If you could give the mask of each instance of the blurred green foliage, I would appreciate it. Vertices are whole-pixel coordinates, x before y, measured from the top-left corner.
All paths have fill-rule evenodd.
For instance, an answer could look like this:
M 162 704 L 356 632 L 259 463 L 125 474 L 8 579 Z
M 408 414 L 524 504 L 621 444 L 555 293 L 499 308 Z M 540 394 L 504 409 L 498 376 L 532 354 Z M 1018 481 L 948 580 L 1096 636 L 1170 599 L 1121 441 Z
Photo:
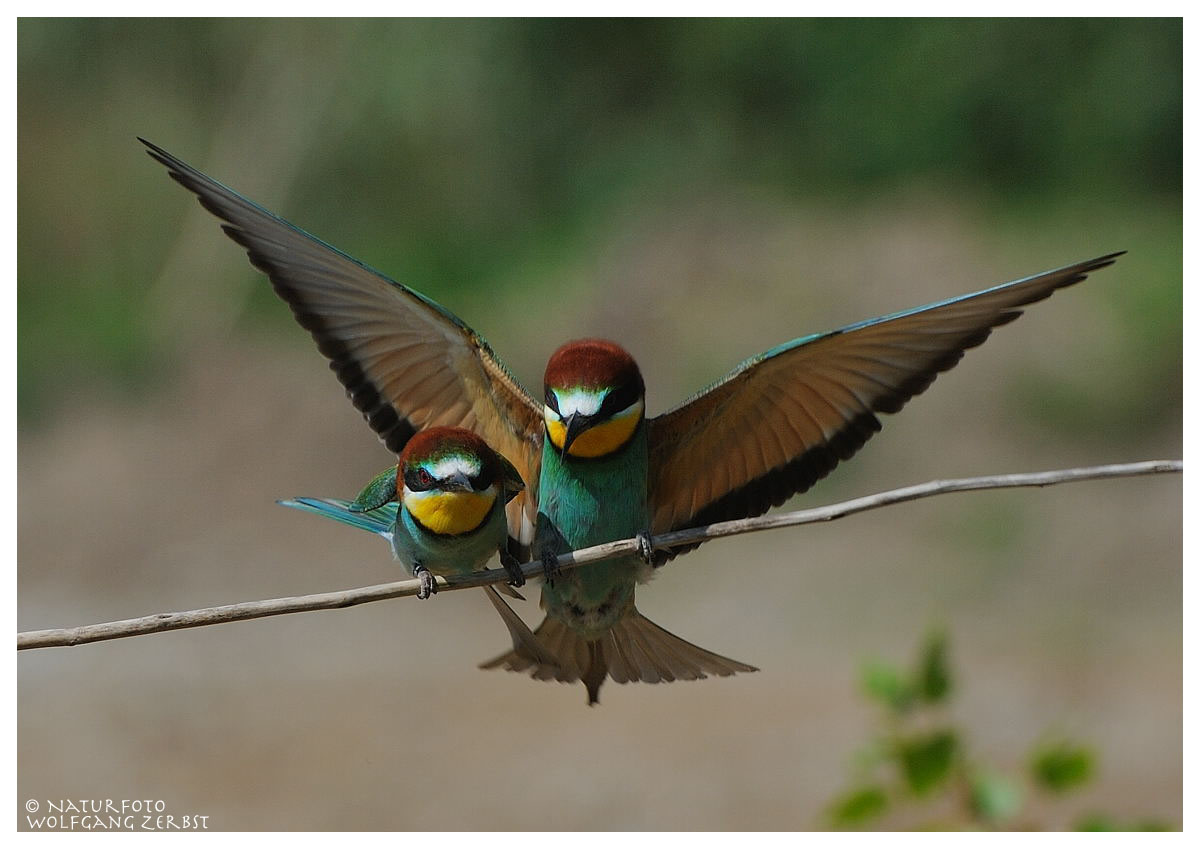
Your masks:
M 1087 746 L 1061 739 L 1037 745 L 1029 758 L 1028 774 L 1024 781 L 984 763 L 970 749 L 968 736 L 944 718 L 953 692 L 947 634 L 941 629 L 928 633 L 911 668 L 903 669 L 876 659 L 863 664 L 863 693 L 882 708 L 880 729 L 856 758 L 856 775 L 852 786 L 827 806 L 828 823 L 836 828 L 889 827 L 885 816 L 920 829 L 1036 828 L 1020 815 L 1034 796 L 1059 797 L 1082 788 L 1095 776 L 1097 754 Z M 1173 830 L 1170 824 L 1155 820 L 1122 820 L 1105 813 L 1091 812 L 1075 818 L 1075 830 Z
M 1159 820 L 1152 819 L 1121 821 L 1104 814 L 1088 814 L 1079 821 L 1076 831 L 1171 831 L 1176 830 L 1169 824 Z
M 288 207 L 313 211 L 300 223 L 315 233 L 350 218 L 365 260 L 408 282 L 438 281 L 442 296 L 458 287 L 547 286 L 545 269 L 586 252 L 599 224 L 633 204 L 650 206 L 707 185 L 734 185 L 794 202 L 807 198 L 835 199 L 851 208 L 884 189 L 924 182 L 1012 209 L 1031 231 L 1053 197 L 1138 219 L 1159 215 L 1168 274 L 1178 273 L 1182 155 L 1182 26 L 1178 20 L 187 20 L 22 20 L 18 21 L 19 403 L 24 414 L 76 384 L 124 377 L 136 384 L 179 351 L 148 327 L 146 288 L 162 268 L 179 222 L 148 213 L 148 199 L 167 190 L 132 138 L 142 134 L 204 168 L 214 146 L 232 146 L 240 160 L 268 165 L 287 154 L 296 158 Z M 1175 289 L 1144 287 L 1159 303 L 1143 321 L 1178 322 Z M 268 322 L 288 321 L 265 286 L 249 289 L 250 314 L 269 301 Z M 1168 384 L 1179 347 L 1166 344 Z
M 1064 793 L 1089 781 L 1094 772 L 1094 757 L 1091 751 L 1084 747 L 1073 745 L 1068 742 L 1058 742 L 1042 746 L 1034 753 L 1031 764 L 1031 770 L 1038 786 L 1054 793 Z
M 958 744 L 955 734 L 947 730 L 940 730 L 928 734 L 909 736 L 896 740 L 895 755 L 907 787 L 914 795 L 923 796 L 944 783 L 954 765 Z
M 854 827 L 878 819 L 886 813 L 889 801 L 887 792 L 881 786 L 871 785 L 853 790 L 836 800 L 830 808 L 830 818 L 833 824 L 839 827 Z
M 896 716 L 903 716 L 919 704 L 934 705 L 945 700 L 951 692 L 952 680 L 948 662 L 946 637 L 941 631 L 934 631 L 929 634 L 924 649 L 920 656 L 917 667 L 912 674 L 908 674 L 888 662 L 873 660 L 864 663 L 861 676 L 862 688 L 872 699 L 884 705 Z M 935 749 L 945 744 L 929 741 Z

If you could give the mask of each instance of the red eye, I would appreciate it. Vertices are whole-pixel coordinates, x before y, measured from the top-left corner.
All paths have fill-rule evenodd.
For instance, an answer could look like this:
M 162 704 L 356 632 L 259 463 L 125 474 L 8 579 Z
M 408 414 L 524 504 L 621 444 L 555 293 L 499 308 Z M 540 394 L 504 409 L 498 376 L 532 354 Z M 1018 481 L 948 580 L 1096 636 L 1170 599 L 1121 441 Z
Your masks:
M 427 487 L 431 485 L 433 481 L 431 474 L 423 468 L 418 471 L 417 480 L 422 487 Z

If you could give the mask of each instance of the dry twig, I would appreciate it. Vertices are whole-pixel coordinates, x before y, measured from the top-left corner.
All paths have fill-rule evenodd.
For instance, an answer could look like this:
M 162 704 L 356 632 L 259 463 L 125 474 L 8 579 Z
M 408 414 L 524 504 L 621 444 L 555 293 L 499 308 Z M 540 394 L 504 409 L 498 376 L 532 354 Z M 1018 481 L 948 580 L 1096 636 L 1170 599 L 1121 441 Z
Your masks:
M 944 493 L 1013 487 L 1038 487 L 1093 479 L 1182 472 L 1182 461 L 1147 461 L 1137 463 L 1110 465 L 1023 474 L 1013 474 L 935 481 L 871 495 L 823 507 L 725 522 L 654 536 L 654 546 L 664 548 L 758 531 L 826 521 L 885 506 Z M 165 613 L 93 625 L 17 633 L 17 650 L 73 645 L 306 611 L 342 608 L 396 597 L 416 595 L 420 583 L 416 580 L 405 580 L 359 588 L 303 596 L 254 601 L 174 613 Z M 638 539 L 625 539 L 559 555 L 558 564 L 563 569 L 639 552 Z M 438 590 L 455 590 L 508 580 L 504 569 L 494 569 L 459 577 L 437 577 Z M 540 560 L 522 566 L 527 579 L 542 575 Z

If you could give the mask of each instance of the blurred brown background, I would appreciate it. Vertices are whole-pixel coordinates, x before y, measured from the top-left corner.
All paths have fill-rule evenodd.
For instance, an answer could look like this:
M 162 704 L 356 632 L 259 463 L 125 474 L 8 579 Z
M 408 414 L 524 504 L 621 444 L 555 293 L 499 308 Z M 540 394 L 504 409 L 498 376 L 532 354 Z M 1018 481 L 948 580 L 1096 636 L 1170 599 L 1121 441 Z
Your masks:
M 140 149 L 140 134 L 329 242 L 438 300 L 481 332 L 527 385 L 537 386 L 546 356 L 564 340 L 593 333 L 620 340 L 643 364 L 652 414 L 663 411 L 745 358 L 781 341 L 1125 248 L 1130 255 L 1002 329 L 900 414 L 856 458 L 791 506 L 814 505 L 930 479 L 1181 456 L 1181 27 L 1178 21 L 384 22 L 23 20 L 19 24 L 19 628 L 55 627 L 388 581 L 400 574 L 383 541 L 275 506 L 277 497 L 351 494 L 388 460 L 309 340 L 214 221 Z M 931 623 L 946 627 L 958 676 L 951 714 L 980 758 L 1015 773 L 1046 734 L 1084 740 L 1099 753 L 1098 777 L 1074 798 L 1029 812 L 1041 827 L 1070 827 L 1081 810 L 1181 822 L 1181 482 L 1176 476 L 942 497 L 809 527 L 713 543 L 675 563 L 639 593 L 639 609 L 675 633 L 763 670 L 731 679 L 657 686 L 605 686 L 600 707 L 586 708 L 583 690 L 474 668 L 507 642 L 482 595 L 471 592 L 19 654 L 18 805 L 32 799 L 163 799 L 172 814 L 205 814 L 216 829 L 801 829 L 823 826 L 827 803 L 847 785 L 877 715 L 858 688 L 864 658 L 906 661 Z M 536 589 L 521 610 L 536 625 Z

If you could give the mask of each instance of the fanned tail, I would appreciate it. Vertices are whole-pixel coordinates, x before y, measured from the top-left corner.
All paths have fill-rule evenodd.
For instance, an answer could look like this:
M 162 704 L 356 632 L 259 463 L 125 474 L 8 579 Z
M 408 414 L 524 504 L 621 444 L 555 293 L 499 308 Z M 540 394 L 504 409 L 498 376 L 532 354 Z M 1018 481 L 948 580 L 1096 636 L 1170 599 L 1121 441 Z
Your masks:
M 597 640 L 587 641 L 558 620 L 547 617 L 533 633 L 541 647 L 553 655 L 556 662 L 547 663 L 519 647 L 480 665 L 484 669 L 501 668 L 520 673 L 525 671 L 535 679 L 568 682 L 582 681 L 587 688 L 589 705 L 598 703 L 599 688 L 607 676 L 618 683 L 638 682 L 651 683 L 704 679 L 711 675 L 725 677 L 741 672 L 755 672 L 757 668 L 711 652 L 684 640 L 660 627 L 631 607 L 628 615 Z

